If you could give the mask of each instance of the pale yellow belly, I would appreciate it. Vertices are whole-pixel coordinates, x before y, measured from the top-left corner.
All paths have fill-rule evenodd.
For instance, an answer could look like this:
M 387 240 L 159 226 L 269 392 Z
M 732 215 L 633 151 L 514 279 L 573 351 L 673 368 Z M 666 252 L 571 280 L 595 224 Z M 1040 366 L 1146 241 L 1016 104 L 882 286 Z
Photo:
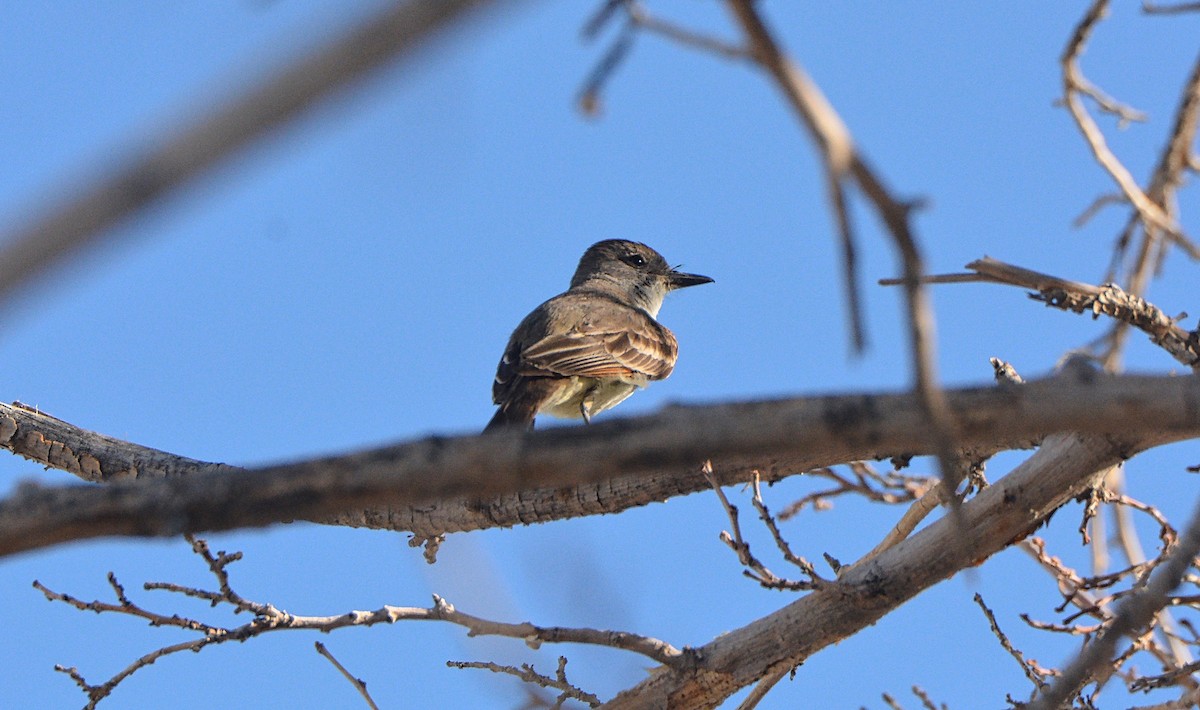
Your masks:
M 625 399 L 639 388 L 645 387 L 646 378 L 642 377 L 635 380 L 610 379 L 600 380 L 593 378 L 571 377 L 568 386 L 561 388 L 557 396 L 549 400 L 540 408 L 540 412 L 563 418 L 582 418 L 581 407 L 585 400 L 588 402 L 588 409 L 591 415 L 611 408 Z

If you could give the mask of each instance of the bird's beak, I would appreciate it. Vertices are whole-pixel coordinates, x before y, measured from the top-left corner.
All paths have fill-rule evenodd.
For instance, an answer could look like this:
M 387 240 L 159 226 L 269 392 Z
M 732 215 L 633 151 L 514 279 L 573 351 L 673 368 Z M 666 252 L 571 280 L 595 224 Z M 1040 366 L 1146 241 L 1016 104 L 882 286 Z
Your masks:
M 714 279 L 701 275 L 684 273 L 672 270 L 668 274 L 668 280 L 669 288 L 672 290 L 714 282 Z

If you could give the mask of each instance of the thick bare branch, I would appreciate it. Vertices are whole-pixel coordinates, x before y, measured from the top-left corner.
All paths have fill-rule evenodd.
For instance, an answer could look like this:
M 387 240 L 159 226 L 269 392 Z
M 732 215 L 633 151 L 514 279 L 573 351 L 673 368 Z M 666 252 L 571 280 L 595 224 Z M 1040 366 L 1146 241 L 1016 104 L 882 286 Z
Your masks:
M 814 653 L 870 625 L 924 589 L 985 558 L 1029 534 L 1057 508 L 1089 488 L 1100 473 L 1136 451 L 1137 446 L 1096 435 L 1061 434 L 1048 437 L 1044 446 L 1024 463 L 959 508 L 961 515 L 945 517 L 862 565 L 845 571 L 836 582 L 810 593 L 777 612 L 725 634 L 697 650 L 699 662 L 693 669 L 656 669 L 647 680 L 619 695 L 606 706 L 616 709 L 674 707 L 713 708 L 730 695 L 787 664 L 798 665 Z M 964 524 L 976 545 L 969 549 L 960 544 Z
M 327 520 L 340 512 L 371 508 L 368 513 L 342 516 L 344 524 L 358 523 L 427 535 L 531 523 L 619 510 L 709 488 L 699 467 L 708 458 L 718 467 L 720 484 L 750 480 L 756 473 L 768 482 L 818 466 L 931 452 L 932 447 L 921 400 L 909 394 L 870 395 L 862 394 L 695 407 L 673 407 L 657 415 L 507 435 L 431 438 L 370 451 L 251 470 L 208 472 L 153 481 L 124 481 L 101 487 L 23 487 L 0 505 L 0 556 L 64 542 L 106 536 L 169 536 L 183 533 L 260 526 L 293 519 Z M 1034 380 L 1021 387 L 989 387 L 951 391 L 948 397 L 964 447 L 1016 447 L 1050 432 L 1076 429 L 1144 438 L 1146 445 L 1200 436 L 1200 380 L 1188 378 L 1089 375 Z M 0 447 L 26 437 L 11 409 L 0 407 Z

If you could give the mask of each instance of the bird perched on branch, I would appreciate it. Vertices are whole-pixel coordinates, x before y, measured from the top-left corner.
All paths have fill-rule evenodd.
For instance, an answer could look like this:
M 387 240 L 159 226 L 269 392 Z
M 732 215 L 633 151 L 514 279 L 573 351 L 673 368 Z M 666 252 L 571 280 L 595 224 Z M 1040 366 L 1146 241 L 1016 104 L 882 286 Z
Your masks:
M 673 371 L 679 349 L 673 333 L 655 320 L 666 294 L 676 289 L 713 282 L 710 277 L 676 271 L 659 253 L 644 244 L 623 240 L 604 240 L 589 247 L 581 259 L 567 291 L 541 304 L 515 328 L 499 364 L 493 386 L 493 401 L 500 407 L 484 431 L 508 427 L 532 428 L 536 415 L 543 413 L 566 418 L 582 418 L 589 423 L 594 414 L 609 409 L 652 381 L 664 379 Z

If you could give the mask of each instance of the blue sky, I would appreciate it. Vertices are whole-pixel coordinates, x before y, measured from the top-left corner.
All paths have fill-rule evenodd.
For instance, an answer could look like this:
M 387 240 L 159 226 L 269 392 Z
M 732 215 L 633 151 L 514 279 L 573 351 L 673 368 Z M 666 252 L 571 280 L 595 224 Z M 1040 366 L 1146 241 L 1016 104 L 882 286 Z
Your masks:
M 896 260 L 872 213 L 856 202 L 870 352 L 855 358 L 849 349 L 837 253 L 817 159 L 774 87 L 751 68 L 642 36 L 606 90 L 603 116 L 585 119 L 572 100 L 612 35 L 584 44 L 578 32 L 597 2 L 529 3 L 489 14 L 410 62 L 387 69 L 111 232 L 111 241 L 47 275 L 6 308 L 0 354 L 10 366 L 1 398 L 26 402 L 82 427 L 195 458 L 251 465 L 361 448 L 433 433 L 473 433 L 491 417 L 490 380 L 509 331 L 532 306 L 563 289 L 583 249 L 603 237 L 641 240 L 717 284 L 672 295 L 660 315 L 682 343 L 676 372 L 603 417 L 651 412 L 667 403 L 902 389 L 910 383 L 899 291 L 872 285 L 896 272 Z M 1066 113 L 1053 105 L 1059 91 L 1058 54 L 1083 8 L 1080 3 L 774 3 L 761 5 L 784 44 L 821 85 L 874 165 L 898 194 L 930 201 L 915 223 L 932 271 L 952 271 L 985 254 L 1067 278 L 1100 280 L 1124 212 L 1110 210 L 1079 230 L 1070 221 L 1111 184 L 1096 167 Z M 696 646 L 788 603 L 788 596 L 756 589 L 716 537 L 728 524 L 711 493 L 601 518 L 451 537 L 433 568 L 399 534 L 295 525 L 211 537 L 214 547 L 247 553 L 231 572 L 240 593 L 304 615 L 427 603 L 434 592 L 468 612 L 501 620 L 624 629 Z M 379 3 L 239 2 L 17 3 L 0 8 L 0 225 L 12 225 L 126 152 L 376 7 Z M 163 660 L 126 681 L 102 707 L 358 707 L 352 688 L 311 647 L 318 639 L 364 680 L 381 707 L 516 707 L 524 696 L 516 680 L 444 668 L 446 659 L 531 663 L 549 673 L 562 652 L 572 680 L 605 697 L 642 679 L 647 661 L 614 651 L 562 646 L 534 652 L 512 639 L 468 639 L 458 627 L 413 623 L 316 637 L 287 633 Z M 1005 551 L 974 572 L 945 582 L 858 635 L 815 656 L 763 706 L 882 707 L 882 691 L 903 697 L 914 683 L 956 708 L 1025 694 L 1027 681 L 991 637 L 970 595 L 981 591 L 1020 645 L 1048 665 L 1070 656 L 1072 645 L 1022 628 L 1019 611 L 1050 618 L 1054 586 L 1019 551 Z M 140 585 L 142 581 L 211 582 L 182 541 L 96 541 L 0 560 L 2 707 L 82 705 L 82 695 L 52 664 L 74 665 L 98 683 L 141 654 L 181 638 L 123 617 L 87 615 L 44 602 L 31 580 L 86 598 L 107 596 L 104 574 L 112 569 L 137 599 L 164 611 L 208 612 Z M 1200 34 L 1200 17 L 1145 18 L 1124 2 L 1100 28 L 1083 60 L 1086 73 L 1110 93 L 1150 114 L 1149 124 L 1119 131 L 1103 120 L 1112 147 L 1140 179 L 1152 169 Z M 1064 352 L 1100 335 L 1104 324 L 1044 309 L 1013 289 L 974 285 L 936 290 L 941 375 L 951 385 L 988 381 L 990 355 L 1009 359 L 1026 377 L 1047 373 Z M 902 512 L 843 500 L 831 511 L 801 516 L 784 527 L 800 555 L 851 560 L 872 547 Z M 1129 466 L 1133 492 L 1183 521 L 1197 486 L 1181 469 L 1198 458 L 1192 442 L 1138 459 Z M 1175 256 L 1149 296 L 1168 313 L 1191 309 L 1195 266 Z M 664 15 L 732 40 L 736 34 L 719 2 L 650 4 Z M 70 483 L 71 476 L 0 456 L 0 485 Z M 1059 513 L 1048 533 L 1068 559 L 1081 560 L 1075 509 Z M 1174 363 L 1135 336 L 1130 369 L 1165 373 Z M 815 485 L 799 477 L 770 489 L 768 503 L 779 509 Z M 1195 191 L 1182 193 L 1185 226 L 1197 233 Z M 1021 457 L 1012 455 L 990 465 L 995 478 Z

